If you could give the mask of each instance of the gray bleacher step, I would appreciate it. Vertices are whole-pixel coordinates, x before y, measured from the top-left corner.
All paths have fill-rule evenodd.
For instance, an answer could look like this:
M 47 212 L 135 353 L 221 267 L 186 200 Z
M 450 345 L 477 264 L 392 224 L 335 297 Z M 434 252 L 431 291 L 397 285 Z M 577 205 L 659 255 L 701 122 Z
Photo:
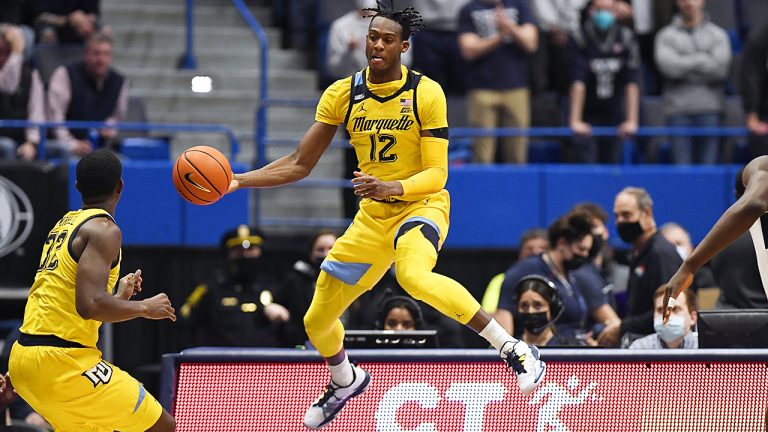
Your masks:
M 213 88 L 208 95 L 215 97 L 232 96 L 236 98 L 249 97 L 256 98 L 259 94 L 259 74 L 229 80 L 225 77 L 209 74 L 204 70 L 198 69 L 194 75 L 174 75 L 168 74 L 164 75 L 132 74 L 117 67 L 130 80 L 131 88 L 137 90 L 136 95 L 142 95 L 149 92 L 149 90 L 160 89 L 163 95 L 171 96 L 184 93 L 192 93 L 190 89 L 193 77 L 197 75 L 211 76 L 211 84 Z M 290 73 L 280 74 L 276 72 L 270 75 L 267 81 L 268 91 L 274 89 L 282 89 L 279 94 L 290 95 L 290 98 L 306 99 L 302 92 L 314 91 L 315 86 L 314 77 L 308 77 Z
M 111 25 L 134 24 L 139 23 L 146 24 L 150 23 L 159 24 L 185 24 L 186 14 L 186 5 L 182 2 L 167 4 L 146 4 L 142 2 L 122 2 L 111 5 L 103 10 L 102 17 L 105 22 Z M 231 3 L 213 5 L 197 4 L 195 8 L 194 23 L 198 26 L 209 26 L 214 25 L 223 26 L 246 25 L 239 11 Z M 264 7 L 252 7 L 251 12 L 259 23 L 264 27 L 270 26 L 271 11 Z
M 257 45 L 250 40 L 247 48 L 241 49 L 237 48 L 195 47 L 194 55 L 199 69 L 221 70 L 234 69 L 259 69 L 261 62 L 261 56 Z M 141 46 L 135 47 L 115 49 L 113 62 L 117 65 L 139 65 L 143 67 L 175 69 L 179 59 L 185 52 L 185 48 L 173 46 L 166 48 L 149 48 Z M 269 69 L 304 69 L 305 62 L 303 54 L 295 51 L 274 49 L 269 48 L 267 60 Z
M 141 47 L 151 48 L 156 47 L 175 47 L 186 48 L 186 29 L 182 26 L 163 26 L 138 24 L 136 25 L 111 25 L 114 37 L 116 53 L 120 48 Z M 194 33 L 196 48 L 236 48 L 251 47 L 258 50 L 258 42 L 249 28 L 243 27 L 201 27 L 197 26 Z M 279 30 L 274 28 L 264 28 L 267 37 L 269 46 L 279 47 L 280 39 Z
M 196 76 L 201 75 L 210 76 L 213 88 L 212 93 L 223 91 L 235 91 L 249 95 L 253 97 L 258 97 L 260 84 L 260 74 L 258 70 L 231 70 L 211 71 L 201 68 L 194 70 L 171 70 L 159 68 L 121 68 L 118 64 L 118 69 L 129 78 L 132 89 L 156 89 L 163 89 L 185 91 L 190 91 L 192 79 Z M 316 87 L 316 74 L 302 70 L 284 70 L 270 72 L 268 79 L 268 90 L 281 88 L 291 90 L 292 97 L 306 99 L 305 93 L 313 91 Z

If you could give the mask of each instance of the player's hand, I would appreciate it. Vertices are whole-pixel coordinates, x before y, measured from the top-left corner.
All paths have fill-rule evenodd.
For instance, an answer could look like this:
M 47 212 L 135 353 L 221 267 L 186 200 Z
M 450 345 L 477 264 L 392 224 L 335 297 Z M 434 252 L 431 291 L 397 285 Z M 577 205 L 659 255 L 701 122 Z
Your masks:
M 241 186 L 239 181 L 233 174 L 233 178 L 230 184 L 226 193 L 228 194 L 237 191 L 240 187 Z
M 4 376 L 0 375 L 0 409 L 4 409 L 6 407 L 15 400 L 17 395 L 15 390 L 11 382 L 11 378 L 8 372 Z
M 694 277 L 693 273 L 686 269 L 684 264 L 672 277 L 669 282 L 665 286 L 665 291 L 663 303 L 664 304 L 663 323 L 666 325 L 673 309 L 676 304 L 677 297 L 691 285 Z
M 142 291 L 141 285 L 143 280 L 141 276 L 141 269 L 137 269 L 135 273 L 129 273 L 118 281 L 118 287 L 116 297 L 126 300 L 130 300 L 132 296 L 134 296 Z
M 397 181 L 383 181 L 373 176 L 357 171 L 353 173 L 355 177 L 352 181 L 355 195 L 365 198 L 369 198 L 378 200 L 382 200 L 392 196 L 399 196 L 403 195 L 402 185 Z
M 264 314 L 268 318 L 270 322 L 287 322 L 290 318 L 290 312 L 283 306 L 274 302 L 269 304 L 265 305 Z
M 161 293 L 152 297 L 142 301 L 147 308 L 147 313 L 146 318 L 156 320 L 167 319 L 171 319 L 172 321 L 176 321 L 175 310 L 171 305 L 170 301 L 165 293 Z

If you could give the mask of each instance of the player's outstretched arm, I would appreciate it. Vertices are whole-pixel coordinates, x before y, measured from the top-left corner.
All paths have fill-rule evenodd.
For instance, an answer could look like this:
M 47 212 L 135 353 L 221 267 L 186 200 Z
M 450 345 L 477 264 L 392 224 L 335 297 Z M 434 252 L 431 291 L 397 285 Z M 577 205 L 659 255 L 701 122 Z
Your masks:
M 749 229 L 755 222 L 759 218 L 768 211 L 768 157 L 762 156 L 755 159 L 746 166 L 742 175 L 747 186 L 744 193 L 720 218 L 701 242 L 688 257 L 666 285 L 665 296 L 665 310 L 664 317 L 665 323 L 675 302 L 670 305 L 669 298 L 675 298 L 692 284 L 694 273 L 713 257 Z
M 106 290 L 109 278 L 109 273 L 113 261 L 118 254 L 121 242 L 121 234 L 119 228 L 112 222 L 104 218 L 98 218 L 87 222 L 81 226 L 78 235 L 79 240 L 84 244 L 78 263 L 76 278 L 76 310 L 83 318 L 96 320 L 104 322 L 119 322 L 141 317 L 153 319 L 162 319 L 167 318 L 175 320 L 174 310 L 165 294 L 160 294 L 152 298 L 140 301 L 130 301 L 110 295 Z
M 291 183 L 302 179 L 308 176 L 330 144 L 336 132 L 338 126 L 328 124 L 320 122 L 315 122 L 304 135 L 297 148 L 291 153 L 276 160 L 260 169 L 234 175 L 228 194 L 242 187 L 255 188 L 262 188 L 275 187 Z

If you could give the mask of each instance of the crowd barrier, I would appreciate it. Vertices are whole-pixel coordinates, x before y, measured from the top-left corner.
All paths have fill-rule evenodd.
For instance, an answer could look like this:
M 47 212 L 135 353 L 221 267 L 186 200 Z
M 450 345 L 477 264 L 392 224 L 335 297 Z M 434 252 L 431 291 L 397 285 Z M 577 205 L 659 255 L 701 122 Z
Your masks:
M 637 351 L 602 349 L 544 349 L 541 356 L 549 362 L 545 380 L 529 397 L 520 394 L 515 377 L 505 370 L 494 350 L 424 350 L 349 350 L 349 357 L 372 374 L 372 385 L 366 393 L 350 402 L 327 430 L 351 432 L 407 432 L 557 431 L 561 432 L 630 431 L 763 432 L 768 401 L 768 350 L 685 350 Z M 279 349 L 229 349 L 199 348 L 163 356 L 160 401 L 176 418 L 178 432 L 305 431 L 302 421 L 306 408 L 322 392 L 329 375 L 317 352 Z

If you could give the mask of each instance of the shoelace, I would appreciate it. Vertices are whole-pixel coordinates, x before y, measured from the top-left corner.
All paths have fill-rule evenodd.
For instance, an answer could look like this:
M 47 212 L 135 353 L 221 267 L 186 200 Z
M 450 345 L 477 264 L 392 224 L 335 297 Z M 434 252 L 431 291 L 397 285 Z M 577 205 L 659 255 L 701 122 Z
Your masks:
M 508 366 L 512 368 L 516 374 L 527 373 L 523 365 L 521 357 L 517 354 L 515 352 L 514 348 L 516 344 L 511 347 L 511 349 L 506 352 L 506 356 L 504 360 Z
M 323 394 L 318 400 L 315 404 L 315 405 L 319 406 L 323 406 L 331 397 L 335 397 L 335 393 L 336 389 L 337 388 L 333 387 L 332 383 L 328 383 L 330 384 L 327 384 L 325 390 Z

